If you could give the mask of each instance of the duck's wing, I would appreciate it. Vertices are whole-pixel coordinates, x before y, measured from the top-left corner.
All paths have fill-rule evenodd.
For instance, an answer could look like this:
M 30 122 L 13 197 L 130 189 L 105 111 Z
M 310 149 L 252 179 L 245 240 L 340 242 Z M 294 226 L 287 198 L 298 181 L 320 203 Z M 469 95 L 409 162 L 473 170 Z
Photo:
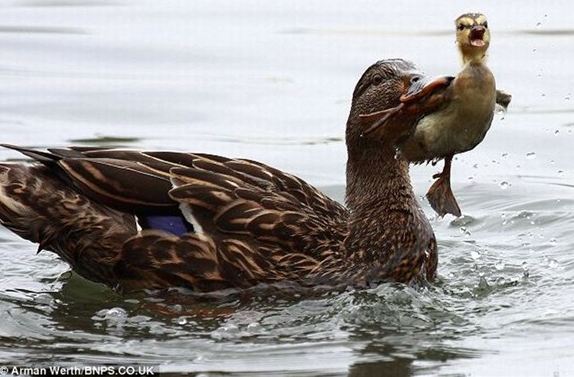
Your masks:
M 298 282 L 326 278 L 342 265 L 343 242 L 347 234 L 347 210 L 298 178 L 253 161 L 216 158 L 205 155 L 195 155 L 188 167 L 175 167 L 170 170 L 172 186 L 169 196 L 179 203 L 182 213 L 194 226 L 196 233 L 187 233 L 178 237 L 164 232 L 145 232 L 125 243 L 117 265 L 117 271 L 126 289 L 152 288 L 171 286 L 190 286 L 198 290 L 247 287 L 259 283 L 287 280 Z
M 172 169 L 185 168 L 198 173 L 208 174 L 212 182 L 203 182 L 207 186 L 213 186 L 222 179 L 233 179 L 244 188 L 269 192 L 283 195 L 294 204 L 298 203 L 320 216 L 333 216 L 338 217 L 347 212 L 342 206 L 299 178 L 259 162 L 246 159 L 235 159 L 203 153 L 189 153 L 162 151 L 143 151 L 97 148 L 73 147 L 66 149 L 50 149 L 46 152 L 7 144 L 1 146 L 18 151 L 52 168 L 60 176 L 92 199 L 119 209 L 138 211 L 173 207 L 179 204 L 170 194 L 174 177 Z
M 47 166 L 58 176 L 81 193 L 95 201 L 127 212 L 136 213 L 140 211 L 160 211 L 174 208 L 177 204 L 169 197 L 168 192 L 171 188 L 169 176 L 169 170 L 176 165 L 167 161 L 163 161 L 145 153 L 135 151 L 107 149 L 96 149 L 85 151 L 80 151 L 72 149 L 50 149 L 46 152 L 22 147 L 3 144 L 4 147 L 16 150 Z
M 292 278 L 301 278 L 337 259 L 335 254 L 341 252 L 343 241 L 347 233 L 347 211 L 339 204 L 298 178 L 257 162 L 210 155 L 170 152 L 146 152 L 106 149 L 51 149 L 47 152 L 8 146 L 33 158 L 47 166 L 71 186 L 94 201 L 141 216 L 153 216 L 177 213 L 194 225 L 197 234 L 187 232 L 175 234 L 154 230 L 145 230 L 124 244 L 117 261 L 118 277 L 127 288 L 155 288 L 179 285 L 199 287 L 206 283 L 209 288 L 236 287 L 260 281 L 279 280 L 287 275 Z
M 171 169 L 171 181 L 174 187 L 169 193 L 172 198 L 178 202 L 185 215 L 194 215 L 202 228 L 211 229 L 224 234 L 243 235 L 247 238 L 280 245 L 283 249 L 319 257 L 327 244 L 341 242 L 346 232 L 347 211 L 342 206 L 299 178 L 262 164 L 247 160 L 229 160 L 225 162 L 211 160 L 209 157 L 199 156 L 192 167 Z

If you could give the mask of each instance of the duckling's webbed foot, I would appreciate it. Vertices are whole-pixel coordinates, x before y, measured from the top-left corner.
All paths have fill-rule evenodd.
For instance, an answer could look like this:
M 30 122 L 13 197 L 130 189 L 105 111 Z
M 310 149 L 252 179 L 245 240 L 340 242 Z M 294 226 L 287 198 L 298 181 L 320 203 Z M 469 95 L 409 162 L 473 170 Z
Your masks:
M 426 197 L 433 209 L 439 216 L 443 216 L 449 213 L 457 217 L 461 216 L 461 211 L 452 191 L 450 181 L 450 176 L 451 164 L 453 156 L 450 156 L 445 159 L 445 165 L 443 171 L 440 173 L 433 175 L 433 178 L 438 178 L 427 192 Z

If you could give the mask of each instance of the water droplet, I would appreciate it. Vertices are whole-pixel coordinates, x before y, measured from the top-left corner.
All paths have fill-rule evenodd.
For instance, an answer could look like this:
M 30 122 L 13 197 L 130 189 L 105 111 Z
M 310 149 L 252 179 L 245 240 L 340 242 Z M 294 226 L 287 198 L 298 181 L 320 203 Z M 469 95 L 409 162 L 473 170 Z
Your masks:
M 509 153 L 505 152 L 501 154 L 501 157 L 505 158 L 509 156 Z
M 563 170 L 559 170 L 557 171 L 558 175 L 563 175 L 564 173 L 564 171 Z
M 538 50 L 535 48 L 533 48 L 532 51 L 534 53 Z
M 168 307 L 172 310 L 171 311 L 175 313 L 180 312 L 183 310 L 183 306 L 179 304 L 174 304 L 176 305 L 171 305 Z
M 106 311 L 106 314 L 105 312 L 104 316 L 106 319 L 117 318 L 122 318 L 127 316 L 127 312 L 122 308 L 116 307 L 117 308 L 112 308 Z
M 553 268 L 557 268 L 559 266 L 559 262 L 557 260 L 550 258 L 548 262 L 548 267 Z
M 510 183 L 506 181 L 503 181 L 499 183 L 499 187 L 503 190 L 508 190 L 506 189 L 510 188 L 511 184 Z
M 505 263 L 502 261 L 498 261 L 494 266 L 496 270 L 500 271 L 504 269 L 505 267 Z
M 477 260 L 480 258 L 480 253 L 474 250 L 470 252 L 472 253 L 470 254 L 472 259 Z
M 470 231 L 468 231 L 466 227 L 460 227 L 460 228 L 461 234 L 462 232 L 465 236 L 469 236 L 471 235 Z
M 526 154 L 526 158 L 529 159 L 535 159 L 536 157 L 536 153 L 534 152 L 530 152 Z
M 555 245 L 557 244 L 557 242 L 556 238 L 552 238 L 548 241 L 552 244 Z
M 490 286 L 487 281 L 483 276 L 481 276 L 479 281 L 478 288 L 484 290 L 490 288 Z
M 187 324 L 187 319 L 183 317 L 181 317 L 177 319 L 177 323 L 180 325 L 184 325 Z
M 542 23 L 541 22 L 537 22 L 536 25 L 537 28 L 541 27 Z
M 558 129 L 554 131 L 555 136 L 556 135 L 559 134 L 559 130 Z
M 564 99 L 567 101 L 569 101 L 571 99 L 570 95 L 567 95 L 567 97 L 566 95 Z
M 473 176 L 469 176 L 467 179 L 470 181 L 473 181 L 474 179 L 474 177 Z
M 546 97 L 546 94 L 545 93 L 541 93 L 541 97 Z
M 478 169 L 479 165 L 478 164 L 474 164 L 473 167 L 474 169 Z

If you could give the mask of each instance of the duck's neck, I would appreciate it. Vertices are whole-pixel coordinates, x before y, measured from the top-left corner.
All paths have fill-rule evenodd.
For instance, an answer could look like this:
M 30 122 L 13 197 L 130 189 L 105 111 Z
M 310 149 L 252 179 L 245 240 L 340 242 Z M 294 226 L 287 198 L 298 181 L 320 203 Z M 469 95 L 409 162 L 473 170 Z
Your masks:
M 371 146 L 366 143 L 362 146 L 348 147 L 346 203 L 350 211 L 349 234 L 345 242 L 347 258 L 354 265 L 368 266 L 376 278 L 394 276 L 403 261 L 417 260 L 426 250 L 431 239 L 435 242 L 431 227 L 419 206 L 412 189 L 408 173 L 408 163 L 395 157 L 394 149 Z
M 407 208 L 411 203 L 409 199 L 414 198 L 408 175 L 408 165 L 405 161 L 395 158 L 395 151 L 390 148 L 382 148 L 378 145 L 369 146 L 367 141 L 362 148 L 348 148 L 346 202 L 347 206 L 351 212 L 353 217 L 359 217 L 366 212 L 378 211 L 386 214 L 390 208 Z

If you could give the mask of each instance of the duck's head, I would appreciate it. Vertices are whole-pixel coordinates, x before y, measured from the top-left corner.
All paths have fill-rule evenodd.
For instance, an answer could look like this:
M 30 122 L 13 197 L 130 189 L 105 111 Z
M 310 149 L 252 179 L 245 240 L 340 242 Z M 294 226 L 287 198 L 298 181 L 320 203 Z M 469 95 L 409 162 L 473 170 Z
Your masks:
M 388 127 L 381 127 L 381 131 L 367 132 L 372 126 L 371 122 L 365 122 L 364 115 L 391 109 L 399 105 L 401 96 L 408 92 L 410 88 L 418 82 L 422 76 L 411 62 L 399 59 L 381 60 L 370 66 L 362 75 L 354 90 L 350 114 L 347 122 L 346 139 L 348 156 L 347 167 L 346 203 L 349 209 L 359 217 L 363 210 L 386 208 L 393 206 L 403 208 L 404 203 L 413 203 L 403 198 L 411 196 L 407 161 L 396 157 L 396 144 L 402 132 L 412 130 L 411 119 L 404 119 L 392 124 L 394 132 L 387 133 Z M 401 194 L 396 195 L 400 190 L 407 190 Z M 383 203 L 380 198 L 386 198 Z M 397 199 L 402 201 L 397 204 Z
M 408 92 L 410 88 L 419 84 L 423 76 L 412 63 L 401 59 L 389 59 L 377 62 L 368 68 L 361 77 L 354 90 L 350 115 L 347 124 L 346 136 L 349 153 L 358 152 L 362 153 L 366 150 L 382 149 L 394 151 L 394 142 L 402 135 L 393 133 L 380 133 L 376 132 L 366 135 L 365 133 L 372 125 L 361 116 L 365 114 L 369 114 L 389 109 L 399 105 L 401 96 Z M 387 127 L 387 129 L 408 129 L 407 125 L 397 124 L 397 128 Z
M 456 32 L 456 41 L 464 63 L 471 62 L 481 62 L 486 56 L 486 52 L 490 43 L 490 33 L 487 20 L 483 14 L 477 13 L 467 13 L 460 16 L 455 20 Z

